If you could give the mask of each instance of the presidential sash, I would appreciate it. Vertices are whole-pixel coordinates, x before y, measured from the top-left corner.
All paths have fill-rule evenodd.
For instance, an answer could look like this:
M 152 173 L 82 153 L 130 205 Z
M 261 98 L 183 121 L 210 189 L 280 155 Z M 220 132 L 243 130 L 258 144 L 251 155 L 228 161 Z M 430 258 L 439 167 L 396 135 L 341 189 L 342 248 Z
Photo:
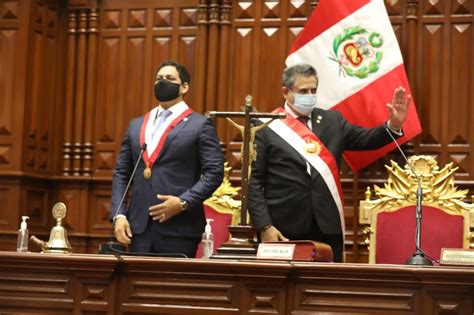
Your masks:
M 268 125 L 272 130 L 284 140 L 294 149 L 312 166 L 317 170 L 322 177 L 330 192 L 338 209 L 341 223 L 342 233 L 344 237 L 345 227 L 344 214 L 343 209 L 342 188 L 337 164 L 331 152 L 325 146 L 319 138 L 302 123 L 290 115 L 283 119 L 275 120 Z M 272 113 L 285 113 L 284 108 L 279 108 Z M 270 119 L 261 117 L 261 121 L 266 122 Z
M 155 149 L 150 157 L 146 149 L 143 155 L 143 160 L 146 166 L 143 175 L 146 179 L 150 178 L 152 174 L 151 170 L 163 147 L 166 139 L 170 131 L 181 121 L 188 116 L 193 112 L 191 108 L 188 108 L 180 114 L 167 126 L 162 135 Z M 140 132 L 140 146 L 142 147 L 145 142 L 145 136 L 146 128 L 148 121 L 150 117 L 150 111 L 144 117 Z

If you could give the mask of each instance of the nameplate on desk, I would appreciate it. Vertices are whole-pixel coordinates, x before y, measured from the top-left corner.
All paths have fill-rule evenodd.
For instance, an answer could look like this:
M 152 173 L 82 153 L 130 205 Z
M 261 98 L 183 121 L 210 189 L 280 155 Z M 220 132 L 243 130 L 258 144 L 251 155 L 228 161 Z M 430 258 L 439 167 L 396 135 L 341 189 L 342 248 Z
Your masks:
M 289 260 L 293 259 L 294 252 L 295 248 L 295 244 L 262 243 L 258 247 L 257 255 L 257 259 L 266 259 L 285 260 Z
M 464 265 L 474 266 L 474 250 L 454 248 L 442 248 L 441 252 L 440 265 L 461 265 L 466 266 Z

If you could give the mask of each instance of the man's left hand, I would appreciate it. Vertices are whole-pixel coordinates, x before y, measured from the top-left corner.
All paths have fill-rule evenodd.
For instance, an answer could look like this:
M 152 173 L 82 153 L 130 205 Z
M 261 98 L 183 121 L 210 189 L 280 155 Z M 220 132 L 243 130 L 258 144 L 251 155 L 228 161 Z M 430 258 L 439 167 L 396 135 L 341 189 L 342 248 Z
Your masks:
M 168 195 L 157 195 L 157 198 L 163 201 L 162 203 L 153 206 L 149 208 L 150 215 L 154 221 L 158 220 L 161 223 L 166 221 L 173 217 L 181 212 L 181 205 L 179 197 Z
M 389 127 L 395 130 L 400 130 L 406 118 L 410 102 L 411 102 L 411 95 L 406 96 L 406 90 L 402 87 L 397 87 L 394 92 L 392 103 L 387 105 L 388 110 L 390 115 L 389 120 Z

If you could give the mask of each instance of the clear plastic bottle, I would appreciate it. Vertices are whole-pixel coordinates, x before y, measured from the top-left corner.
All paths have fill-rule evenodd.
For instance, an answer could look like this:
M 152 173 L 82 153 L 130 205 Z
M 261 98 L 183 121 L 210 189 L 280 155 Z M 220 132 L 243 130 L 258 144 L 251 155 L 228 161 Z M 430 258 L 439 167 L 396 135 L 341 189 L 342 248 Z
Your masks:
M 213 235 L 210 223 L 214 220 L 212 219 L 206 219 L 207 223 L 205 227 L 205 231 L 202 235 L 202 239 L 201 243 L 202 247 L 202 253 L 201 258 L 207 259 L 209 258 L 213 255 L 214 247 L 214 242 Z
M 27 224 L 26 220 L 30 218 L 27 216 L 22 216 L 22 221 L 20 227 L 18 231 L 17 250 L 17 252 L 28 252 L 28 234 Z

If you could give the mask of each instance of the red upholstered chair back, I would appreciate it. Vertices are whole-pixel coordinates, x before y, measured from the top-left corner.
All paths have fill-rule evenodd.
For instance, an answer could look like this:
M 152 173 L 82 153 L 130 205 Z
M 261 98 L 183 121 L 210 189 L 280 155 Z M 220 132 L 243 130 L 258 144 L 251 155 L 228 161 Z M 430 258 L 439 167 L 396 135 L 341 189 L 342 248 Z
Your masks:
M 407 259 L 412 257 L 415 250 L 416 206 L 418 188 L 422 187 L 422 210 L 421 249 L 433 258 L 439 259 L 443 248 L 461 248 L 468 249 L 470 245 L 470 231 L 474 226 L 474 204 L 466 202 L 468 190 L 459 190 L 455 183 L 455 172 L 458 168 L 450 162 L 440 169 L 437 163 L 436 157 L 424 155 L 409 156 L 409 163 L 403 169 L 394 161 L 390 161 L 390 165 L 386 165 L 388 179 L 382 186 L 374 185 L 373 190 L 368 186 L 365 195 L 365 200 L 360 200 L 359 211 L 359 221 L 362 233 L 365 237 L 364 243 L 368 245 L 369 255 L 369 263 L 404 264 Z
M 376 214 L 375 243 L 375 263 L 402 264 L 411 257 L 415 250 L 415 229 L 416 221 L 415 216 L 416 206 L 407 206 L 395 211 L 382 211 Z M 465 217 L 461 214 L 449 214 L 440 209 L 429 206 L 422 206 L 421 249 L 430 256 L 439 260 L 440 256 L 441 248 L 463 248 L 464 237 Z
M 228 225 L 236 226 L 240 220 L 241 201 L 237 199 L 240 191 L 240 187 L 233 187 L 229 179 L 231 167 L 227 167 L 227 161 L 224 166 L 224 178 L 221 184 L 211 197 L 204 202 L 204 209 L 206 218 L 215 220 L 211 223 L 214 240 L 214 254 L 220 246 L 229 239 L 229 234 Z M 202 248 L 200 243 L 196 255 L 197 258 L 201 258 Z
M 222 213 L 218 212 L 209 205 L 205 204 L 204 207 L 205 215 L 207 219 L 211 219 L 215 220 L 211 223 L 214 240 L 214 252 L 215 254 L 217 249 L 225 242 L 229 239 L 229 235 L 228 226 L 231 225 L 232 219 L 232 215 L 228 213 Z M 200 243 L 196 254 L 196 258 L 200 258 L 202 253 L 202 247 Z

